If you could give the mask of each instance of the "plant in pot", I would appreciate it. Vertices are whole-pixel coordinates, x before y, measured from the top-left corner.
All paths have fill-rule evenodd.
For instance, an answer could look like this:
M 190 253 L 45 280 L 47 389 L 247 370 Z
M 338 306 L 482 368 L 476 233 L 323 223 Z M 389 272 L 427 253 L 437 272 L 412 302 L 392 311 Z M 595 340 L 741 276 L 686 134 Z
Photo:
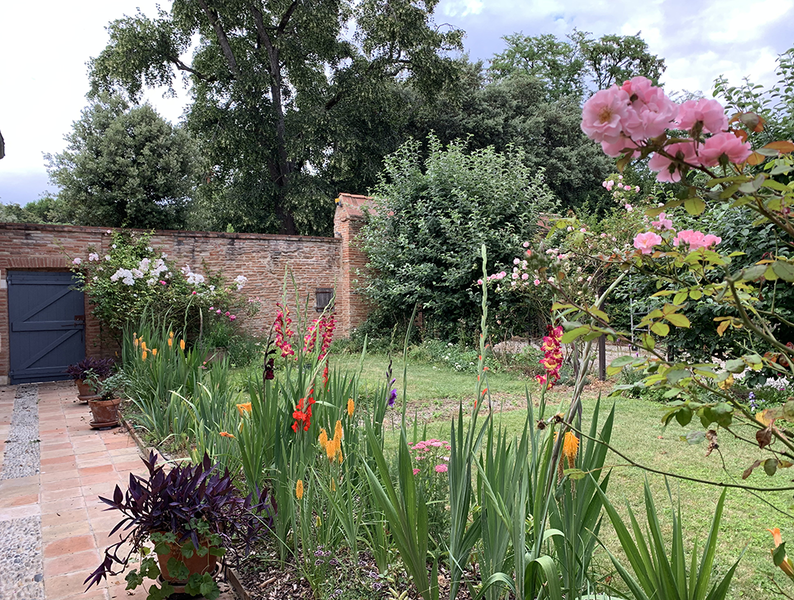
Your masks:
M 118 426 L 119 422 L 118 412 L 121 401 L 120 395 L 129 380 L 121 370 L 101 380 L 93 374 L 88 374 L 87 382 L 93 391 L 93 395 L 88 398 L 88 403 L 92 416 L 91 427 L 95 429 Z
M 78 399 L 83 403 L 87 402 L 89 397 L 95 395 L 91 386 L 90 380 L 101 380 L 107 377 L 111 374 L 114 363 L 112 358 L 102 359 L 91 357 L 87 357 L 78 363 L 69 366 L 66 370 L 67 374 L 74 379 L 78 388 Z
M 128 591 L 137 588 L 147 577 L 156 581 L 149 587 L 148 600 L 159 600 L 175 593 L 202 595 L 208 600 L 214 600 L 220 593 L 213 576 L 219 558 L 230 548 L 243 546 L 246 552 L 262 535 L 269 519 L 265 492 L 255 503 L 250 495 L 244 498 L 234 483 L 228 469 L 223 472 L 205 455 L 199 464 L 177 465 L 166 473 L 153 451 L 147 460 L 143 459 L 149 474 L 144 477 L 132 475 L 126 493 L 117 485 L 112 499 L 100 497 L 101 501 L 124 515 L 110 533 L 122 532 L 120 541 L 106 549 L 104 561 L 85 581 L 89 588 L 107 576 L 123 572 L 133 555 L 141 554 L 140 568 L 131 570 L 126 577 Z M 155 546 L 153 554 L 148 545 L 149 541 Z

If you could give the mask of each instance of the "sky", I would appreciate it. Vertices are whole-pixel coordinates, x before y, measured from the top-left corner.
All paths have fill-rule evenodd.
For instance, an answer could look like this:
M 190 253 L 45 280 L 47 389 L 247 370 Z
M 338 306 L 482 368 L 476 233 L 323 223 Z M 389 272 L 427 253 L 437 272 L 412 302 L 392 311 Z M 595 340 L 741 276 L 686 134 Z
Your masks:
M 661 80 L 668 92 L 685 90 L 709 93 L 715 76 L 724 75 L 735 85 L 748 75 L 756 83 L 773 84 L 776 56 L 794 46 L 794 0 L 590 0 L 586 4 L 580 0 L 440 0 L 435 13 L 435 21 L 465 30 L 464 46 L 471 59 L 485 61 L 505 48 L 504 35 L 520 32 L 526 35 L 555 34 L 562 39 L 575 28 L 592 33 L 596 37 L 606 34 L 640 35 L 648 44 L 650 52 L 664 58 L 668 67 Z M 0 1 L 0 131 L 5 139 L 6 157 L 0 161 L 0 202 L 24 204 L 57 189 L 49 183 L 43 154 L 62 152 L 66 146 L 64 139 L 87 102 L 84 94 L 88 91 L 87 60 L 99 54 L 108 42 L 107 23 L 140 10 L 149 17 L 156 16 L 156 0 L 40 0 L 33 2 L 5 0 Z M 183 112 L 186 95 L 183 91 L 177 99 L 164 99 L 160 89 L 146 95 L 162 116 L 176 123 Z M 171 5 L 168 0 L 159 0 L 164 9 Z

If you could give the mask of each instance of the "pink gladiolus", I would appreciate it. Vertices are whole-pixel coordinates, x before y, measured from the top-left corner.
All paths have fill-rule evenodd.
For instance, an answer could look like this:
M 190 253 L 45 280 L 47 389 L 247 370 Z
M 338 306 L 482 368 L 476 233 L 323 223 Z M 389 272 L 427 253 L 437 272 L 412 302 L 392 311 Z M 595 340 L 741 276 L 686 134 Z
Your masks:
M 659 214 L 659 220 L 650 222 L 652 226 L 658 229 L 664 230 L 668 230 L 673 229 L 673 225 L 672 220 L 668 219 L 666 214 L 663 212 Z
M 641 250 L 642 254 L 649 254 L 653 252 L 653 247 L 662 243 L 662 238 L 657 233 L 650 231 L 637 234 L 634 239 L 633 244 L 635 248 Z
M 704 235 L 701 231 L 685 230 L 679 232 L 673 241 L 673 245 L 677 247 L 682 244 L 688 244 L 690 251 L 700 248 L 707 248 L 710 246 L 719 244 L 722 241 L 720 237 L 710 234 Z
M 606 142 L 613 144 L 621 140 L 623 128 L 622 122 L 629 118 L 629 95 L 623 90 L 614 86 L 606 90 L 602 90 L 593 95 L 584 105 L 581 128 L 588 137 L 598 142 Z
M 696 164 L 699 162 L 692 142 L 682 142 L 669 145 L 665 147 L 665 151 L 676 159 L 675 162 L 666 157 L 659 154 L 653 154 L 648 164 L 648 168 L 657 172 L 657 181 L 664 182 L 677 182 L 681 180 L 681 163 Z
M 738 164 L 745 162 L 752 152 L 751 145 L 747 142 L 743 142 L 740 138 L 729 132 L 719 133 L 706 140 L 704 145 L 700 148 L 700 160 L 702 165 L 708 167 L 717 166 L 724 157 L 727 162 Z
M 683 103 L 679 108 L 677 122 L 679 129 L 690 130 L 695 126 L 697 122 L 701 122 L 705 132 L 717 134 L 728 128 L 728 122 L 721 104 L 717 100 L 703 99 L 698 100 L 690 100 Z

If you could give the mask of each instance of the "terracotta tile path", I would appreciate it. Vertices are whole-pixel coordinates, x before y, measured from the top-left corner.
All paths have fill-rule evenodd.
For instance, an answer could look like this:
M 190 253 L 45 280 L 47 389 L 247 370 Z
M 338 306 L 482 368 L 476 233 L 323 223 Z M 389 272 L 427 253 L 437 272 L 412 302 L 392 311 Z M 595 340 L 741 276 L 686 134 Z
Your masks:
M 42 570 L 36 581 L 43 579 L 45 600 L 79 599 L 83 600 L 138 599 L 147 597 L 143 587 L 128 593 L 122 574 L 85 593 L 83 581 L 98 566 L 102 551 L 113 542 L 108 534 L 118 520 L 118 513 L 104 512 L 105 505 L 99 502 L 98 495 L 111 496 L 115 485 L 128 481 L 130 473 L 142 474 L 144 470 L 135 441 L 120 428 L 97 432 L 89 427 L 90 415 L 87 406 L 76 403 L 76 389 L 72 383 L 38 384 L 39 406 L 40 471 L 38 475 L 0 480 L 0 522 L 40 516 Z M 0 387 L 0 450 L 5 454 L 5 441 L 9 436 L 16 387 Z

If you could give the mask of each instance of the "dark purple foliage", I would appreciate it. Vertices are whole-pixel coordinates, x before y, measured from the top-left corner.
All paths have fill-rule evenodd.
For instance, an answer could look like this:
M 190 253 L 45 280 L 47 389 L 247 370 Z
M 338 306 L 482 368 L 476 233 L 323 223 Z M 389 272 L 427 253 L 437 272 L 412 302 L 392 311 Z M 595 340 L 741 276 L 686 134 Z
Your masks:
M 130 474 L 130 483 L 125 493 L 117 485 L 112 499 L 100 497 L 101 501 L 109 505 L 109 510 L 119 510 L 124 516 L 110 533 L 122 530 L 122 540 L 108 548 L 102 563 L 85 581 L 89 588 L 113 572 L 114 563 L 124 569 L 132 555 L 142 548 L 152 532 L 174 533 L 181 544 L 190 538 L 196 549 L 201 545 L 196 531 L 190 529 L 191 522 L 204 521 L 209 527 L 209 532 L 220 536 L 224 548 L 230 548 L 236 543 L 244 544 L 246 554 L 263 533 L 270 520 L 266 490 L 254 503 L 251 495 L 244 498 L 235 486 L 228 469 L 221 473 L 218 465 L 213 465 L 206 453 L 201 463 L 194 465 L 178 465 L 166 473 L 161 465 L 156 465 L 157 455 L 152 451 L 148 460 L 142 459 L 149 472 L 148 478 Z M 131 545 L 125 557 L 117 554 L 124 543 Z
M 74 380 L 81 380 L 86 379 L 88 375 L 92 375 L 98 379 L 102 379 L 109 376 L 112 370 L 114 363 L 113 358 L 102 359 L 91 357 L 87 357 L 78 363 L 71 365 L 66 369 L 66 373 L 71 376 Z

